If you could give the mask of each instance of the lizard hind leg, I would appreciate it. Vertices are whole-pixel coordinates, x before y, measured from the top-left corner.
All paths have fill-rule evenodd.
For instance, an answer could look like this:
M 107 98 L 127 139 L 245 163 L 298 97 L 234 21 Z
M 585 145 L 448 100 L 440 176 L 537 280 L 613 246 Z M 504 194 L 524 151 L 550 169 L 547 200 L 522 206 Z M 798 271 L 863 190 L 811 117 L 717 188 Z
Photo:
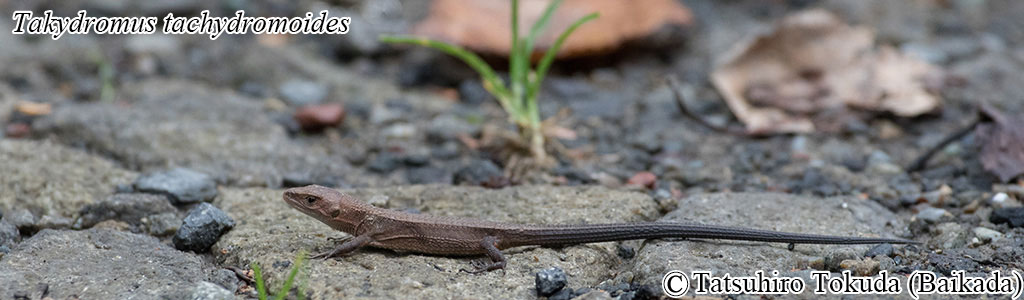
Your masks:
M 486 236 L 481 242 L 481 246 L 486 252 L 491 261 L 492 262 L 476 261 L 473 262 L 474 270 L 461 269 L 460 271 L 472 274 L 477 274 L 505 268 L 507 262 L 500 250 L 496 247 L 497 243 L 497 238 L 490 236 Z
M 335 257 L 349 253 L 370 243 L 373 239 L 368 234 L 364 234 L 347 240 L 342 243 L 335 248 L 331 251 L 321 253 L 314 256 L 312 258 L 316 259 L 320 258 L 325 259 Z

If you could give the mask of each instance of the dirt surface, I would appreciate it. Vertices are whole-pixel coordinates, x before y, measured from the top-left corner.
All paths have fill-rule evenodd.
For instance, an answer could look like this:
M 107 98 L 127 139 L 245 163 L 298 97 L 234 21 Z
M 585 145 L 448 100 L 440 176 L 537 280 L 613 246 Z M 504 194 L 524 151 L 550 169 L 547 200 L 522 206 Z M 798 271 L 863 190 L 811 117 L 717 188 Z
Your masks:
M 228 267 L 247 269 L 252 261 L 263 266 L 271 289 L 280 288 L 298 250 L 326 251 L 341 234 L 290 208 L 280 199 L 284 188 L 317 184 L 343 189 L 379 206 L 422 213 L 525 223 L 586 223 L 639 221 L 691 221 L 807 233 L 910 238 L 923 244 L 897 247 L 884 256 L 863 257 L 873 246 L 815 246 L 693 240 L 634 241 L 553 248 L 512 249 L 506 271 L 475 275 L 457 272 L 476 257 L 448 258 L 367 249 L 341 259 L 309 261 L 304 292 L 314 298 L 536 298 L 534 274 L 556 265 L 566 271 L 571 296 L 631 299 L 660 294 L 659 277 L 671 269 L 750 275 L 754 270 L 777 270 L 789 276 L 809 276 L 809 271 L 884 270 L 904 275 L 917 270 L 983 275 L 993 270 L 1020 270 L 1024 244 L 1019 219 L 1024 183 L 1020 177 L 1004 182 L 982 168 L 977 138 L 971 133 L 940 149 L 921 172 L 906 171 L 914 159 L 977 118 L 976 106 L 984 100 L 1008 116 L 1024 115 L 1024 1 L 680 1 L 693 12 L 695 24 L 683 30 L 679 41 L 642 40 L 610 55 L 557 62 L 541 89 L 540 114 L 574 133 L 548 143 L 556 163 L 547 168 L 527 167 L 507 157 L 508 149 L 485 143 L 496 132 L 513 132 L 507 117 L 467 66 L 432 50 L 379 44 L 378 34 L 404 32 L 424 17 L 428 1 L 178 1 L 163 3 L 79 0 L 71 1 L 0 1 L 0 12 L 53 9 L 55 15 L 73 15 L 78 9 L 109 16 L 195 15 L 204 9 L 221 16 L 243 8 L 249 15 L 294 16 L 322 9 L 353 17 L 352 33 L 344 36 L 275 36 L 227 35 L 213 41 L 202 35 L 67 35 L 56 41 L 44 36 L 12 35 L 10 20 L 0 21 L 0 232 L 0 274 L 24 274 L 0 279 L 0 298 L 42 298 L 44 284 L 50 297 L 120 297 L 184 299 L 227 291 L 239 299 L 255 298 L 253 287 L 229 275 Z M 754 138 L 717 133 L 682 115 L 664 79 L 669 75 L 680 78 L 688 106 L 711 124 L 741 126 L 708 78 L 729 48 L 794 11 L 822 7 L 850 23 L 874 30 L 878 42 L 923 59 L 945 70 L 951 78 L 940 90 L 941 110 L 914 118 L 872 113 L 833 121 L 836 131 Z M 170 211 L 132 204 L 132 200 L 163 201 L 137 194 L 132 185 L 142 175 L 181 167 L 209 176 L 219 189 L 212 202 L 236 223 L 207 253 L 175 251 L 171 237 L 194 204 L 180 204 Z M 292 115 L 302 107 L 326 104 L 344 107 L 337 125 L 305 131 Z M 626 184 L 640 172 L 651 172 L 654 181 L 640 186 Z M 25 113 L 24 101 L 50 106 L 46 113 Z M 101 208 L 124 212 L 102 221 Z M 497 66 L 505 64 L 500 57 L 486 57 Z M 64 277 L 66 269 L 83 276 Z

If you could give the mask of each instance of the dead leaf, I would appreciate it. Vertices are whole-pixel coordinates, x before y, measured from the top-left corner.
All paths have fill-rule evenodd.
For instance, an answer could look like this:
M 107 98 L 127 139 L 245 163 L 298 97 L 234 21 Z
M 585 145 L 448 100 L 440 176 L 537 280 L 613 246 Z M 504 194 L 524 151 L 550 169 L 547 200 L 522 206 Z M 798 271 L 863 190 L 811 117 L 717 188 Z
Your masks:
M 984 169 L 998 176 L 1001 182 L 1008 182 L 1015 177 L 1024 173 L 1024 119 L 1019 118 L 1010 118 L 1004 115 L 1000 111 L 986 103 L 981 103 L 980 112 L 993 121 L 978 124 L 974 131 L 981 146 L 980 158 Z
M 834 118 L 815 118 L 816 114 L 826 111 L 833 113 L 851 108 L 876 112 L 890 112 L 899 116 L 910 117 L 936 110 L 941 104 L 938 97 L 929 93 L 925 85 L 936 81 L 932 77 L 942 76 L 940 69 L 921 61 L 904 55 L 889 46 L 874 47 L 874 33 L 869 28 L 848 26 L 834 15 L 824 10 L 809 10 L 786 17 L 777 24 L 773 32 L 758 36 L 733 48 L 712 74 L 712 80 L 737 118 L 744 122 L 749 133 L 792 133 L 811 132 L 822 127 L 837 128 L 839 126 L 823 126 L 815 120 L 834 122 Z
M 588 14 L 598 12 L 600 17 L 578 28 L 566 41 L 558 56 L 562 58 L 606 52 L 616 48 L 625 41 L 644 37 L 667 25 L 685 26 L 692 22 L 692 13 L 675 0 L 565 0 L 554 13 L 545 32 L 536 41 L 536 49 L 543 51 L 552 45 L 559 35 L 574 22 Z M 511 9 L 509 0 L 435 0 L 431 7 L 430 15 L 414 28 L 414 33 L 456 44 L 478 51 L 507 56 L 511 47 Z M 550 2 L 549 0 L 519 0 L 520 35 L 525 36 Z

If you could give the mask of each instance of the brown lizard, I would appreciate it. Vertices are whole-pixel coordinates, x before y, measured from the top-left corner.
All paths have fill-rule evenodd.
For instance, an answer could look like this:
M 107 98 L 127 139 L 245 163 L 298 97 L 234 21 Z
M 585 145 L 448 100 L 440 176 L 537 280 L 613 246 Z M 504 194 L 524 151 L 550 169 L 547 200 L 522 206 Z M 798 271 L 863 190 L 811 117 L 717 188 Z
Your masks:
M 348 253 L 364 246 L 437 255 L 488 255 L 492 262 L 478 264 L 476 270 L 467 272 L 475 273 L 505 268 L 506 261 L 500 250 L 513 247 L 533 245 L 542 246 L 555 246 L 612 241 L 665 238 L 697 238 L 739 240 L 801 244 L 873 244 L 878 243 L 915 244 L 915 241 L 892 238 L 845 237 L 794 233 L 691 223 L 656 222 L 564 225 L 529 225 L 494 222 L 474 219 L 413 214 L 375 207 L 333 189 L 314 185 L 285 190 L 283 198 L 289 205 L 337 230 L 345 232 L 354 236 L 331 251 L 320 254 L 315 258 L 329 258 Z

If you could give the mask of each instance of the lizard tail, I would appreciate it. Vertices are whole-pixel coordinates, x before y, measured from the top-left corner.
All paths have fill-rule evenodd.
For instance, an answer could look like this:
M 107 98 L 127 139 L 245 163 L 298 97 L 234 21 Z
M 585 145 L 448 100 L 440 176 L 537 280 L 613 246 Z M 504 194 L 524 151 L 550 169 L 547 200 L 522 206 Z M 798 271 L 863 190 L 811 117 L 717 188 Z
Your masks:
M 919 244 L 915 241 L 895 238 L 851 237 L 794 233 L 724 226 L 689 223 L 647 222 L 643 223 L 594 224 L 586 225 L 537 226 L 522 230 L 506 241 L 508 246 L 536 245 L 549 246 L 640 239 L 675 238 L 694 238 L 755 241 L 800 244 L 877 244 L 881 243 L 904 244 Z

